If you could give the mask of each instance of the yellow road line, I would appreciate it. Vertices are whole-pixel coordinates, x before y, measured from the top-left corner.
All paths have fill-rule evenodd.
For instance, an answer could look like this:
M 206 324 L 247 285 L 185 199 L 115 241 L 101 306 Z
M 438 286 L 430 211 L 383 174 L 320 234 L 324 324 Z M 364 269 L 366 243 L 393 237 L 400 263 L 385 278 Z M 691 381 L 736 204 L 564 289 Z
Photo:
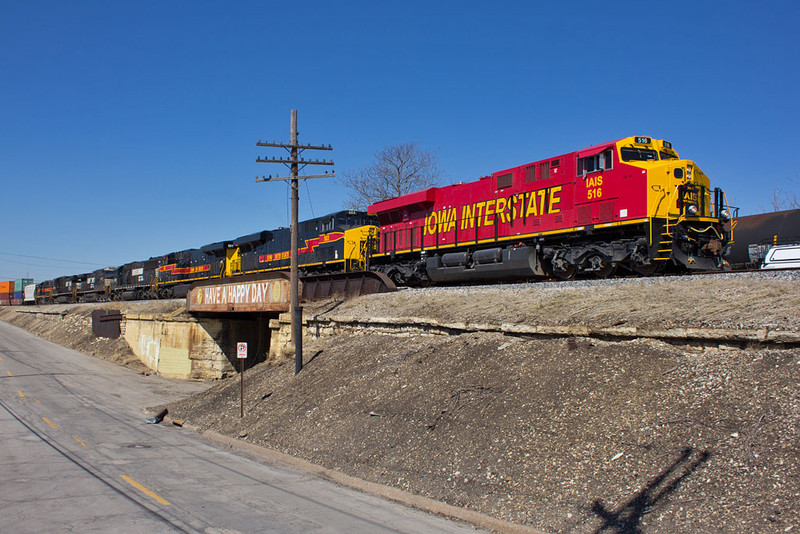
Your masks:
M 171 503 L 150 490 L 138 482 L 131 478 L 125 475 L 121 475 L 122 478 L 137 489 L 150 497 L 154 499 L 162 505 L 169 506 Z
M 21 398 L 25 398 L 25 396 L 21 390 L 18 390 L 18 392 Z
M 88 448 L 86 444 L 81 440 L 75 436 L 72 436 L 75 441 L 79 443 L 79 444 L 85 448 Z
M 7 373 L 9 377 L 13 376 L 11 371 L 7 371 Z
M 54 429 L 59 429 L 59 427 L 57 426 L 48 419 L 49 418 L 43 417 L 42 419 L 50 426 Z

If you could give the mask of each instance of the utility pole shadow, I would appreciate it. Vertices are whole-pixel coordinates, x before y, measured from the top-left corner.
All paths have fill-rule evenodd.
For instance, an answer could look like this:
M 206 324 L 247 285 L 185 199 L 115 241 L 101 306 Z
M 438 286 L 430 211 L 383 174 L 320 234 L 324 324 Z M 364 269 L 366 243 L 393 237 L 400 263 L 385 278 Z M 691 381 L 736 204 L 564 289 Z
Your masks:
M 611 532 L 619 534 L 642 534 L 641 522 L 644 515 L 661 500 L 673 493 L 684 479 L 690 475 L 709 459 L 712 454 L 708 451 L 702 451 L 695 456 L 694 449 L 690 447 L 682 448 L 680 456 L 630 499 L 624 503 L 616 510 L 607 509 L 601 500 L 597 499 L 592 502 L 591 509 L 593 513 L 603 520 L 603 524 L 596 530 L 597 533 L 606 532 Z

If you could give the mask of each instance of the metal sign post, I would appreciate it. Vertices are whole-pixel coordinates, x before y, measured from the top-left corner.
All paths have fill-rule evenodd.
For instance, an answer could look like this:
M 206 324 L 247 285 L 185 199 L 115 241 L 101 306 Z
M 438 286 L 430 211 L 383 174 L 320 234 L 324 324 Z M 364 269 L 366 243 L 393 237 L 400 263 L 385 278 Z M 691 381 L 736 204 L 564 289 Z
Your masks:
M 247 342 L 237 342 L 237 358 L 240 362 L 240 377 L 241 391 L 240 402 L 241 412 L 240 417 L 243 418 L 244 416 L 244 385 L 243 381 L 244 371 L 244 362 L 247 357 Z

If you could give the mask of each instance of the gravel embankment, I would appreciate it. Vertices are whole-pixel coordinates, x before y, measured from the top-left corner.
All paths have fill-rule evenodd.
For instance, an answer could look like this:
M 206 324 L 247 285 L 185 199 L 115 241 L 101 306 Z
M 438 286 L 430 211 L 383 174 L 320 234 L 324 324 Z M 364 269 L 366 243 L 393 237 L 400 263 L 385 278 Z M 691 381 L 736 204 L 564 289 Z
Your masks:
M 244 420 L 238 419 L 238 381 L 223 382 L 205 393 L 169 407 L 176 417 L 355 476 L 551 532 L 792 532 L 800 528 L 800 348 L 675 345 L 643 340 L 612 342 L 582 338 L 529 339 L 484 333 L 443 336 L 399 337 L 366 333 L 326 338 L 305 342 L 306 368 L 296 377 L 292 365 L 258 367 L 248 371 Z M 796 331 L 800 317 L 800 289 L 796 273 L 751 273 L 732 275 L 450 288 L 433 288 L 306 305 L 306 314 L 430 318 L 443 321 L 543 324 L 627 324 L 683 327 L 702 325 L 731 328 L 771 328 Z
M 245 374 L 245 419 L 239 419 L 239 380 L 224 380 L 203 393 L 169 405 L 171 415 L 200 427 L 289 454 L 346 474 L 550 532 L 800 532 L 800 348 L 776 345 L 669 344 L 644 338 L 616 342 L 589 338 L 526 338 L 483 332 L 449 335 L 401 337 L 365 332 L 305 341 L 306 368 L 295 377 L 292 365 L 255 366 Z M 305 304 L 305 315 L 433 319 L 437 321 L 485 324 L 631 326 L 661 328 L 771 329 L 796 333 L 800 327 L 800 273 L 768 272 L 677 278 L 624 279 L 409 290 L 348 300 Z M 84 351 L 96 351 L 89 337 L 83 337 Z M 33 320 L 27 328 L 47 330 Z
M 406 317 L 429 318 L 444 322 L 454 322 L 502 324 L 615 326 L 620 325 L 657 328 L 680 328 L 758 329 L 766 327 L 794 332 L 800 329 L 800 271 L 765 272 L 600 280 L 587 280 L 482 286 L 408 289 L 389 294 L 367 296 L 343 302 L 327 302 L 306 306 L 305 315 L 368 317 Z

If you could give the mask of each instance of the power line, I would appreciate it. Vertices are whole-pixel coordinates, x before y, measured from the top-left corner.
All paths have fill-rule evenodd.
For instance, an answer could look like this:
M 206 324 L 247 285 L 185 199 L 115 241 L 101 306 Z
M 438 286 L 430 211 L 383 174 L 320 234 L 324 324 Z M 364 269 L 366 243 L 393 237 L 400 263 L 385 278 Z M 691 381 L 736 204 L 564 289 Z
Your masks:
M 71 263 L 88 265 L 95 266 L 103 266 L 103 264 L 71 260 L 35 256 L 18 254 L 4 252 L 0 252 L 0 254 L 5 255 L 26 258 L 31 259 L 38 259 L 48 261 L 54 261 L 66 263 Z M 10 260 L 4 260 L 7 261 L 12 261 Z
M 308 200 L 311 211 L 312 218 L 316 218 L 315 217 L 313 206 L 311 201 L 311 197 L 310 190 L 308 186 L 308 181 L 304 179 L 304 184 L 306 185 L 307 195 Z
M 37 267 L 49 269 L 65 269 L 68 267 L 63 267 L 55 265 L 47 265 L 22 261 L 0 258 L 0 262 L 11 263 L 28 267 Z

